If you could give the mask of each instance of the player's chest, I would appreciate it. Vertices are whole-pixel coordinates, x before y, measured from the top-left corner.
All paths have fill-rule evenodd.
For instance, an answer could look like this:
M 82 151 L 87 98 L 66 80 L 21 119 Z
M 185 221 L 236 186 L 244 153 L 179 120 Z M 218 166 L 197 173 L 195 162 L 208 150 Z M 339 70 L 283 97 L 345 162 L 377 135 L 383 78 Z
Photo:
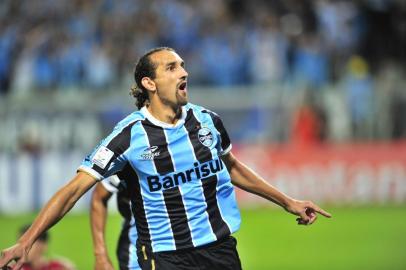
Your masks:
M 188 128 L 184 126 L 174 129 L 150 128 L 150 130 L 139 135 L 136 140 L 132 142 L 129 153 L 129 159 L 133 166 L 139 169 L 146 170 L 153 165 L 156 167 L 157 163 L 167 163 L 175 169 L 188 168 L 193 165 L 196 161 L 205 161 L 213 159 L 217 157 L 219 144 L 219 138 L 215 129 L 208 125 L 197 125 Z

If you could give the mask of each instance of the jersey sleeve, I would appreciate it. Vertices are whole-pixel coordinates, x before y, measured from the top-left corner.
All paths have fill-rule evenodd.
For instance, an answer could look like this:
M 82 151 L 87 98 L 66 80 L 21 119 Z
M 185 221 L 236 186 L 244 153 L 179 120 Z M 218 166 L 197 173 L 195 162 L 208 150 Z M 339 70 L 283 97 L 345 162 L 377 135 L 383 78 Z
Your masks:
M 119 190 L 120 180 L 117 175 L 113 175 L 108 178 L 101 181 L 101 183 L 105 189 L 111 193 L 117 193 Z
M 82 162 L 77 171 L 83 171 L 91 175 L 100 181 L 122 170 L 127 162 L 127 159 L 125 153 L 130 146 L 132 123 L 124 127 L 116 127 L 110 135 L 99 143 L 95 148 Z
M 217 131 L 219 132 L 220 136 L 219 155 L 221 156 L 226 154 L 230 152 L 232 148 L 232 146 L 231 141 L 222 121 L 219 115 L 213 112 L 209 111 L 207 111 L 210 115 Z

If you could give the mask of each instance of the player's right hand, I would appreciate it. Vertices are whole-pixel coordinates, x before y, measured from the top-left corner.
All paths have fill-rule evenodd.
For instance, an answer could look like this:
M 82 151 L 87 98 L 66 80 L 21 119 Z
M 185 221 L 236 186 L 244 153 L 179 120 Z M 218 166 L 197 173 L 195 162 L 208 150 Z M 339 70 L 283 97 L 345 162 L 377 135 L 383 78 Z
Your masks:
M 22 245 L 18 243 L 11 247 L 6 249 L 1 252 L 0 261 L 0 269 L 7 269 L 20 270 L 24 263 L 27 262 L 28 253 L 28 249 L 24 248 L 23 245 Z M 11 268 L 11 265 L 14 261 L 15 263 Z

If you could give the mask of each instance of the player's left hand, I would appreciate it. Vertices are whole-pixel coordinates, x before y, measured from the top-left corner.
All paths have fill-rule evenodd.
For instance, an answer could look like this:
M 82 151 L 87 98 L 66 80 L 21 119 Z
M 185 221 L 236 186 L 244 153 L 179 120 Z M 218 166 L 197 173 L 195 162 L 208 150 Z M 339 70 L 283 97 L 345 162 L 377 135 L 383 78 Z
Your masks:
M 287 211 L 300 217 L 295 220 L 297 221 L 299 225 L 310 225 L 314 223 L 316 221 L 317 217 L 317 213 L 318 213 L 330 219 L 332 215 L 315 204 L 313 202 L 309 201 L 292 200 L 291 202 L 286 208 Z

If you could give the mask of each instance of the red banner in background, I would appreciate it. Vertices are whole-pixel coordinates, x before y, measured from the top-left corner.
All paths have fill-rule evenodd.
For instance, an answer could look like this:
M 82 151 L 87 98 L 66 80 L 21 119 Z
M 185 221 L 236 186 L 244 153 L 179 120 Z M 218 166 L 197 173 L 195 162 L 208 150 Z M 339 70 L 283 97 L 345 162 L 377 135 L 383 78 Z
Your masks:
M 297 148 L 292 146 L 234 145 L 233 153 L 273 185 L 294 198 L 309 199 L 319 202 L 336 203 L 406 202 L 406 142 L 399 143 L 363 144 L 328 145 Z M 266 202 L 262 199 L 238 189 L 237 196 L 242 204 Z
M 272 184 L 293 197 L 300 199 L 310 199 L 316 202 L 331 202 L 336 204 L 355 203 L 381 203 L 391 202 L 406 203 L 406 142 L 388 144 L 355 144 L 335 146 L 329 145 L 307 148 L 296 148 L 284 146 L 246 145 L 234 145 L 233 153 Z M 0 213 L 7 213 L 14 214 L 36 210 L 45 204 L 53 194 L 71 178 L 84 156 L 83 152 L 48 152 L 37 156 L 22 154 L 15 155 L 0 153 Z M 238 190 L 237 195 L 242 205 L 269 203 L 257 196 Z M 86 197 L 80 200 L 75 206 L 74 211 L 81 211 L 89 209 L 90 192 Z

